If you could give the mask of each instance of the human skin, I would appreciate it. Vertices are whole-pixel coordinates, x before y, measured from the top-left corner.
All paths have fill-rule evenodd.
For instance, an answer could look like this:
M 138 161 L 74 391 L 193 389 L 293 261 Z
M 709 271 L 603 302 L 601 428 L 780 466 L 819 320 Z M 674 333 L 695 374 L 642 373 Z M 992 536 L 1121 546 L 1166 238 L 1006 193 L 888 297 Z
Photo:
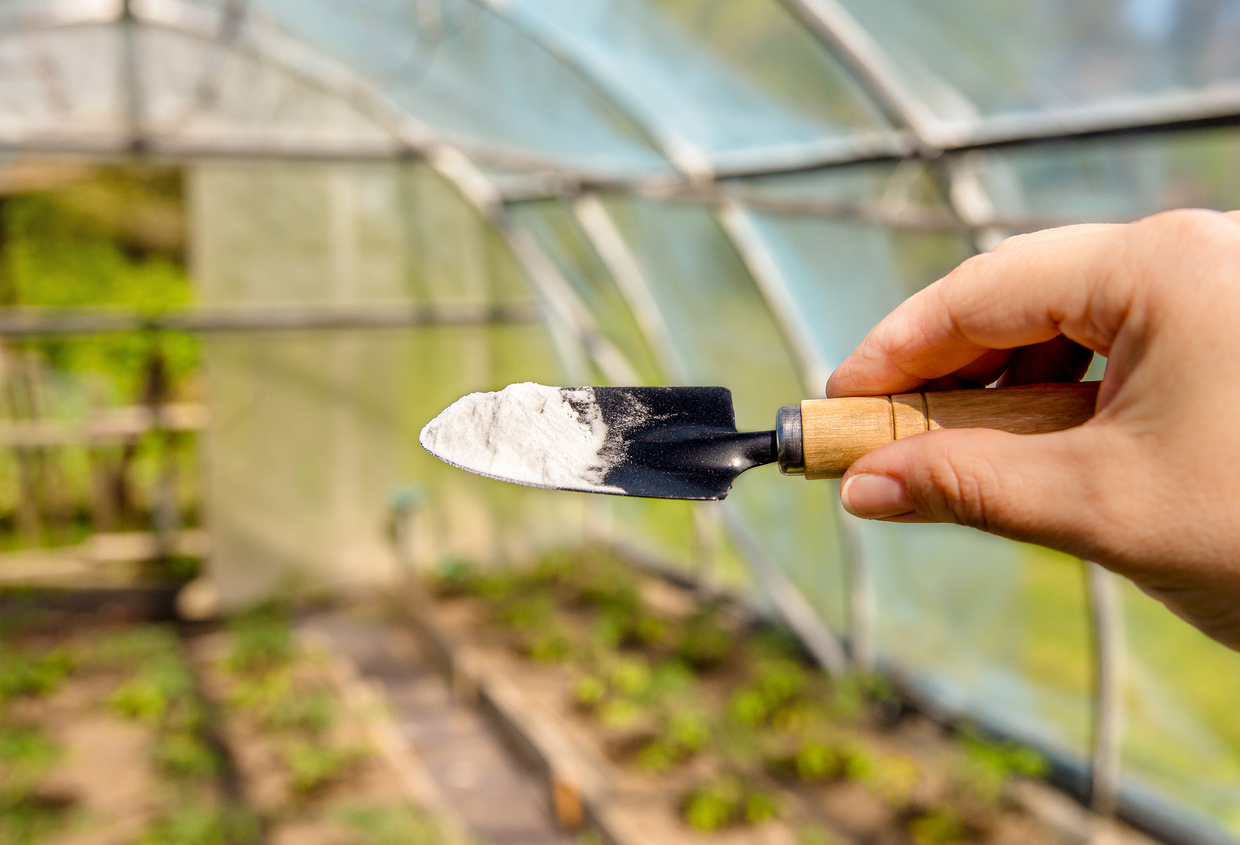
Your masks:
M 1095 352 L 1109 357 L 1094 418 L 1078 428 L 1049 434 L 1017 435 L 982 429 L 938 430 L 895 441 L 859 459 L 842 478 L 843 506 L 855 516 L 901 522 L 951 522 L 1046 546 L 1096 562 L 1128 578 L 1206 634 L 1240 650 L 1240 214 L 1181 209 L 1122 225 L 1079 225 L 1014 237 L 972 259 L 908 300 L 876 326 L 827 381 L 829 397 L 890 394 L 926 389 L 1080 380 Z

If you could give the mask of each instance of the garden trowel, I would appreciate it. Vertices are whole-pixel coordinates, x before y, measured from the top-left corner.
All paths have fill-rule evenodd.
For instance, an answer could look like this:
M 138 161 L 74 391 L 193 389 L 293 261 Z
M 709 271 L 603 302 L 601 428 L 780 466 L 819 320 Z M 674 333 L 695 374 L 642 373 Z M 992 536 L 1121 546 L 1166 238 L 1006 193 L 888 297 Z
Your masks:
M 474 393 L 453 403 L 423 429 L 419 442 L 432 454 L 453 466 L 492 478 L 536 487 L 657 498 L 711 500 L 724 499 L 738 475 L 754 467 L 775 462 L 783 474 L 816 479 L 840 477 L 855 460 L 890 441 L 939 428 L 988 428 L 1019 434 L 1053 432 L 1080 425 L 1094 415 L 1098 382 L 807 400 L 777 410 L 774 431 L 737 432 L 730 390 L 720 387 L 550 387 L 528 383 L 511 385 L 498 393 Z

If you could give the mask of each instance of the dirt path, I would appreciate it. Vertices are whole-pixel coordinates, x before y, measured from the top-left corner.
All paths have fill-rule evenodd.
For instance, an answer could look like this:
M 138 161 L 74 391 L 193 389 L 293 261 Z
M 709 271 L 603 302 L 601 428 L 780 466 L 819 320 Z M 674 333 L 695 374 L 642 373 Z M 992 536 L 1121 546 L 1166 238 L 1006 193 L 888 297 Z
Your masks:
M 420 643 L 398 624 L 373 616 L 344 611 L 332 611 L 305 618 L 298 627 L 326 641 L 334 651 L 352 661 L 366 680 L 377 683 L 394 709 L 397 726 L 417 753 L 444 796 L 474 836 L 495 845 L 571 845 L 575 838 L 556 824 L 547 793 L 537 778 L 511 753 L 488 720 L 474 708 L 458 700 Z

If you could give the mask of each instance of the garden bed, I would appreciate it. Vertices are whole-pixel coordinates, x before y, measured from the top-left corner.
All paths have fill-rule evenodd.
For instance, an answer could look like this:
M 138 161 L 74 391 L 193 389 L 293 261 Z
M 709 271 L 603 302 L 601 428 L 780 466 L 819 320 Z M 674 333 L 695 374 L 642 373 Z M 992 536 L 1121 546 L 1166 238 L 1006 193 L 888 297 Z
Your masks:
M 165 625 L 134 625 L 102 618 L 41 614 L 5 631 L 0 647 L 0 840 L 18 845 L 132 842 L 144 845 L 206 845 L 255 842 L 261 832 L 256 818 L 229 795 L 227 758 L 212 738 L 209 712 L 199 696 L 177 631 Z
M 173 625 L 128 623 L 121 614 L 28 612 L 20 622 L 10 615 L 0 639 L 0 843 L 7 845 L 317 845 L 449 845 L 463 840 L 458 831 L 418 801 L 417 768 L 388 737 L 385 707 L 332 654 L 296 639 L 286 613 L 269 608 L 235 619 L 225 631 L 186 638 Z
M 594 549 L 544 559 L 527 571 L 482 572 L 458 560 L 434 571 L 407 610 L 441 651 L 461 690 L 477 693 L 547 772 L 558 813 L 564 822 L 592 821 L 606 837 L 623 843 L 688 841 L 821 843 L 848 842 L 937 845 L 974 841 L 1015 845 L 1067 842 L 1064 831 L 1048 824 L 1013 796 L 1027 792 L 1046 764 L 1028 749 L 986 741 L 979 736 L 955 735 L 904 708 L 882 678 L 859 676 L 831 679 L 812 667 L 797 643 L 781 630 L 760 626 L 725 604 L 700 604 L 693 592 L 637 573 L 605 551 Z

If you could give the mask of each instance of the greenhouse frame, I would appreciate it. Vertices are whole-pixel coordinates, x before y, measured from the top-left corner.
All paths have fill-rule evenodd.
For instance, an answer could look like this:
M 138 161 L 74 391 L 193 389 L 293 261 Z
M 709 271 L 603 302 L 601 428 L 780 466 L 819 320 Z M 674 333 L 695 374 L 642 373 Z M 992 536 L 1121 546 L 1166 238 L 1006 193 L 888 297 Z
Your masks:
M 159 317 L 106 313 L 25 313 L 0 316 L 0 335 L 87 333 L 142 328 L 201 332 L 212 419 L 206 434 L 206 514 L 215 547 L 210 567 L 227 603 L 239 606 L 292 579 L 322 589 L 385 582 L 449 556 L 504 563 L 562 544 L 602 538 L 654 564 L 748 596 L 787 622 L 826 669 L 879 668 L 931 713 L 969 719 L 1042 750 L 1055 764 L 1054 778 L 1090 802 L 1168 840 L 1222 843 L 1240 840 L 1240 657 L 1188 627 L 1134 586 L 1097 566 L 952 526 L 874 525 L 844 515 L 835 485 L 781 477 L 771 466 L 746 475 L 721 505 L 629 500 L 514 488 L 454 471 L 415 448 L 418 428 L 459 395 L 524 380 L 555 384 L 702 384 L 731 388 L 741 429 L 769 428 L 777 407 L 820 395 L 829 372 L 896 303 L 1011 234 L 1079 221 L 1126 221 L 1175 207 L 1236 208 L 1240 200 L 1240 5 L 1234 0 L 1048 0 L 1042 3 L 881 0 L 0 0 L 0 144 L 6 157 L 175 161 L 188 172 L 191 264 L 200 307 Z M 395 556 L 385 526 L 394 508 L 410 518 Z

